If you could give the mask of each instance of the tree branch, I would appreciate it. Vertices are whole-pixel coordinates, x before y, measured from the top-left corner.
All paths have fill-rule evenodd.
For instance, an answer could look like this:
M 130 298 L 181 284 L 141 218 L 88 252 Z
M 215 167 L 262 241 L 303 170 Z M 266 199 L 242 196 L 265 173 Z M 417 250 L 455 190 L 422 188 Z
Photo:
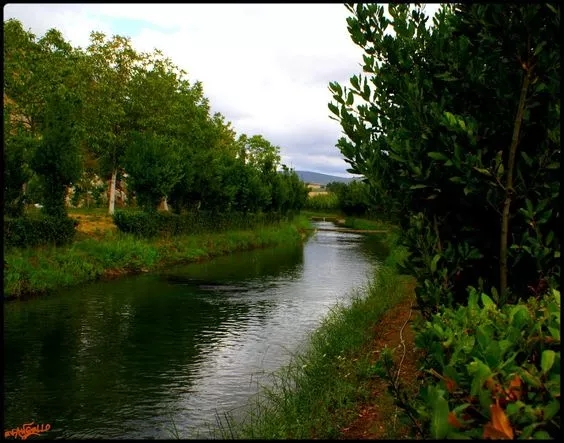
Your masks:
M 529 63 L 523 63 L 523 67 L 526 72 L 523 80 L 517 113 L 515 119 L 512 140 L 509 150 L 509 155 L 505 187 L 506 193 L 502 214 L 501 227 L 500 250 L 500 294 L 501 300 L 505 300 L 507 294 L 508 282 L 508 248 L 509 218 L 510 208 L 513 197 L 513 175 L 516 153 L 519 142 L 521 125 L 524 118 L 526 98 L 528 89 L 530 83 L 532 68 Z

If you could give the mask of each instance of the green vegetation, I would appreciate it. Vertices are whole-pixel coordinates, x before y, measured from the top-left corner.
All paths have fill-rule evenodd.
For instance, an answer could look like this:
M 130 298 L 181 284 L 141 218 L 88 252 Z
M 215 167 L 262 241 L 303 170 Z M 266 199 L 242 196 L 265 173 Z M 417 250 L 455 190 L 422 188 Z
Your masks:
M 22 217 L 4 220 L 4 247 L 30 247 L 45 244 L 50 244 L 61 245 L 72 242 L 75 235 L 75 229 L 78 223 L 74 220 L 68 217 L 45 216 L 41 215 L 32 217 Z
M 303 206 L 307 197 L 307 188 L 294 171 L 280 163 L 280 149 L 260 135 L 238 135 L 220 113 L 212 114 L 201 83 L 190 83 L 183 72 L 159 51 L 140 53 L 133 48 L 128 38 L 92 32 L 88 48 L 74 48 L 53 28 L 38 39 L 15 19 L 4 22 L 4 133 L 5 139 L 4 166 L 6 211 L 4 215 L 5 295 L 16 297 L 94 279 L 103 275 L 149 269 L 160 264 L 201 258 L 242 248 L 267 245 L 288 240 L 288 225 L 279 228 L 276 223 L 291 219 Z M 167 237 L 145 242 L 131 236 L 107 233 L 107 223 L 94 240 L 82 232 L 68 247 L 58 247 L 73 240 L 77 222 L 69 217 L 69 204 L 91 206 L 101 202 L 106 183 L 108 211 L 120 231 L 140 237 Z M 118 184 L 127 191 L 120 211 L 114 211 Z M 201 234 L 222 233 L 214 240 Z M 160 205 L 164 206 L 166 214 L 156 213 Z M 38 216 L 32 203 L 41 204 Z M 255 234 L 238 232 L 250 229 L 258 230 Z M 38 249 L 13 249 L 40 246 Z
M 423 383 L 418 397 L 409 396 L 391 374 L 391 355 L 385 355 L 379 366 L 397 400 L 414 422 L 413 431 L 421 437 L 544 438 L 559 435 L 560 405 L 559 357 L 560 196 L 560 45 L 559 41 L 560 6 L 555 4 L 516 5 L 454 4 L 442 5 L 430 28 L 420 5 L 389 5 L 387 17 L 382 6 L 374 4 L 349 4 L 347 24 L 352 40 L 363 49 L 363 73 L 350 78 L 350 87 L 330 83 L 334 101 L 328 105 L 346 134 L 337 142 L 353 173 L 363 174 L 370 189 L 372 211 L 384 214 L 401 227 L 401 241 L 410 255 L 400 269 L 416 278 L 417 306 L 426 322 L 418 328 L 418 343 L 423 352 Z M 479 293 L 484 307 L 477 307 Z
M 305 203 L 305 209 L 313 211 L 319 211 L 338 210 L 339 208 L 338 202 L 339 203 L 337 195 L 330 193 L 325 194 L 321 194 L 308 196 L 308 198 Z
M 14 19 L 4 22 L 4 114 L 6 147 L 4 158 L 6 217 L 26 217 L 26 205 L 39 203 L 45 215 L 66 218 L 68 205 L 90 205 L 102 202 L 102 190 L 107 182 L 108 214 L 114 214 L 117 191 L 121 192 L 122 206 L 135 207 L 152 214 L 162 205 L 168 212 L 168 205 L 176 214 L 206 211 L 214 213 L 219 221 L 233 213 L 255 214 L 261 213 L 286 215 L 299 212 L 307 199 L 307 188 L 294 171 L 281 164 L 280 149 L 260 135 L 237 134 L 220 113 L 213 114 L 200 82 L 190 83 L 185 73 L 159 51 L 140 53 L 133 48 L 129 39 L 121 36 L 106 37 L 103 33 L 92 32 L 88 48 L 73 48 L 56 29 L 52 29 L 39 39 Z
M 371 214 L 370 197 L 370 190 L 368 185 L 362 181 L 354 180 L 349 183 L 335 182 L 330 183 L 326 186 L 327 194 L 310 195 L 305 203 L 305 208 L 314 211 L 321 211 L 334 210 L 347 215 L 362 216 L 367 216 Z
M 386 7 L 376 4 L 348 4 L 347 26 L 353 42 L 363 49 L 363 73 L 351 77 L 349 87 L 330 82 L 333 100 L 328 106 L 346 134 L 337 143 L 352 172 L 364 176 L 364 182 L 328 186 L 330 195 L 307 200 L 307 189 L 294 172 L 280 164 L 279 149 L 259 135 L 238 137 L 221 115 L 212 115 L 200 83 L 191 84 L 183 73 L 159 52 L 138 54 L 123 37 L 93 33 L 87 50 L 73 49 L 55 29 L 38 40 L 15 20 L 5 22 L 4 164 L 6 216 L 21 217 L 32 194 L 41 200 L 44 214 L 65 220 L 65 189 L 92 174 L 109 183 L 108 211 L 113 215 L 116 183 L 127 175 L 131 203 L 144 210 L 143 215 L 115 213 L 119 228 L 145 236 L 186 232 L 179 220 L 208 212 L 221 219 L 229 214 L 279 214 L 285 217 L 303 208 L 338 211 L 350 216 L 376 215 L 400 227 L 401 260 L 379 274 L 374 284 L 348 308 L 339 307 L 312 339 L 310 350 L 276 378 L 241 431 L 240 436 L 282 438 L 334 437 L 355 395 L 366 395 L 348 372 L 347 355 L 363 345 L 373 321 L 402 294 L 400 273 L 415 277 L 417 306 L 424 320 L 416 338 L 423 352 L 423 382 L 418 397 L 405 398 L 405 391 L 392 376 L 391 357 L 387 352 L 376 369 L 385 377 L 420 437 L 554 437 L 559 434 L 559 398 L 560 160 L 560 6 L 555 4 L 444 4 L 430 24 L 420 5 L 391 4 Z M 251 233 L 204 234 L 176 239 L 141 240 L 121 233 L 104 241 L 84 240 L 63 249 L 12 250 L 5 254 L 5 293 L 16 295 L 95 278 L 112 270 L 139 270 L 176 260 L 188 260 L 248 245 L 261 245 L 297 235 L 296 228 L 271 228 Z M 157 205 L 169 202 L 177 216 L 156 216 Z M 366 222 L 348 219 L 349 227 L 368 226 Z
M 397 231 L 397 228 L 390 226 L 390 224 L 381 220 L 361 218 L 351 217 L 346 217 L 344 220 L 343 226 L 347 228 L 358 230 L 390 230 Z
M 558 229 L 560 216 L 558 199 L 560 183 L 559 42 L 554 38 L 559 28 L 559 12 L 550 5 L 515 5 L 508 9 L 499 5 L 444 5 L 433 19 L 434 26 L 429 28 L 424 12 L 407 4 L 389 6 L 391 19 L 382 14 L 383 6 L 362 4 L 350 7 L 349 29 L 353 41 L 365 50 L 363 75 L 351 77 L 350 88 L 331 83 L 335 103 L 328 106 L 341 122 L 345 135 L 337 144 L 354 171 L 365 176 L 376 202 L 397 221 L 403 232 L 403 240 L 410 253 L 409 271 L 420 283 L 417 290 L 418 304 L 427 317 L 441 307 L 467 302 L 467 286 L 477 286 L 479 278 L 498 303 L 515 302 L 532 288 L 558 284 L 560 270 Z M 395 30 L 394 36 L 384 34 L 390 28 Z
M 365 183 L 358 180 L 354 180 L 348 183 L 334 182 L 327 184 L 327 190 L 337 196 L 337 206 L 343 213 L 347 215 L 362 216 L 369 215 L 371 209 L 370 204 L 370 187 Z
M 23 249 L 9 248 L 4 255 L 5 264 L 4 273 L 4 298 L 12 298 L 41 293 L 61 287 L 74 285 L 101 278 L 136 272 L 149 271 L 158 267 L 179 263 L 196 261 L 236 251 L 299 242 L 302 238 L 304 229 L 309 227 L 309 222 L 304 216 L 298 216 L 290 223 L 282 223 L 277 225 L 257 227 L 252 231 L 236 231 L 164 238 L 149 240 L 137 238 L 129 234 L 107 232 L 102 240 L 90 238 L 76 241 L 69 246 L 59 247 L 50 246 Z
M 189 235 L 214 232 L 223 232 L 229 230 L 247 230 L 269 225 L 293 219 L 293 213 L 284 218 L 280 213 L 268 213 L 248 214 L 235 212 L 214 214 L 209 212 L 199 211 L 190 213 L 178 214 L 132 211 L 116 211 L 113 217 L 114 223 L 121 232 L 133 234 L 140 237 Z
M 364 288 L 358 290 L 350 304 L 337 306 L 310 338 L 308 350 L 304 353 L 296 355 L 290 364 L 272 375 L 272 386 L 264 386 L 250 406 L 250 411 L 243 422 L 237 423 L 231 421 L 222 427 L 223 438 L 299 439 L 317 438 L 339 438 L 340 428 L 349 423 L 355 412 L 354 407 L 358 398 L 369 398 L 371 394 L 364 383 L 371 377 L 372 369 L 365 350 L 373 337 L 373 325 L 384 312 L 407 296 L 409 278 L 398 274 L 397 265 L 403 262 L 407 256 L 405 248 L 393 244 L 393 236 L 388 236 L 392 251 L 383 266 L 379 267 L 377 277 Z M 361 362 L 354 358 L 363 354 Z

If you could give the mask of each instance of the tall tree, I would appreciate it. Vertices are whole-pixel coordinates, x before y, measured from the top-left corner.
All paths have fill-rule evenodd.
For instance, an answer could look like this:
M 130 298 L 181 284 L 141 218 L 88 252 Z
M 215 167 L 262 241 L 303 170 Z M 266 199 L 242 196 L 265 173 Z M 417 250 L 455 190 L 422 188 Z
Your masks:
M 32 33 L 24 30 L 20 22 L 12 19 L 4 22 L 4 110 L 11 116 L 8 122 L 11 128 L 7 133 L 7 147 L 5 168 L 11 169 L 5 172 L 12 179 L 24 180 L 19 196 L 15 195 L 16 187 L 10 190 L 12 202 L 19 201 L 20 208 L 16 212 L 21 212 L 25 186 L 33 176 L 29 174 L 21 175 L 23 171 L 30 171 L 26 163 L 30 157 L 34 155 L 34 150 L 39 144 L 46 127 L 47 103 L 61 87 L 70 91 L 77 97 L 85 93 L 85 82 L 80 70 L 82 55 L 69 44 L 58 30 L 50 29 L 39 39 Z
M 130 116 L 126 112 L 128 103 L 131 98 L 130 94 L 132 72 L 136 65 L 142 60 L 142 56 L 132 48 L 130 39 L 120 36 L 114 36 L 108 40 L 103 33 L 93 32 L 90 37 L 91 42 L 86 51 L 89 68 L 88 78 L 89 84 L 89 95 L 84 104 L 85 108 L 88 139 L 88 145 L 98 158 L 103 176 L 109 176 L 109 190 L 108 213 L 113 214 L 115 206 L 115 195 L 117 174 L 122 166 L 128 133 L 131 128 Z
M 178 141 L 169 136 L 161 135 L 149 131 L 144 132 L 134 132 L 130 135 L 124 158 L 124 164 L 130 176 L 130 186 L 135 192 L 140 206 L 149 211 L 155 211 L 159 203 L 181 179 L 183 172 L 182 150 Z
M 29 169 L 27 157 L 35 150 L 36 139 L 32 137 L 30 133 L 17 116 L 7 100 L 4 96 L 4 138 L 3 161 L 4 203 L 5 213 L 11 216 L 18 217 L 24 215 L 25 204 L 23 188 L 32 175 L 32 171 Z
M 80 103 L 78 98 L 70 92 L 61 87 L 47 98 L 43 137 L 31 161 L 31 167 L 41 177 L 43 194 L 43 212 L 47 215 L 59 217 L 66 216 L 65 200 L 67 188 L 80 178 L 82 170 L 82 164 L 79 144 L 81 135 L 77 117 L 79 110 Z
M 411 254 L 408 266 L 421 282 L 416 292 L 420 306 L 432 311 L 440 304 L 467 300 L 467 286 L 482 284 L 501 302 L 517 297 L 559 275 L 557 259 L 559 207 L 554 199 L 559 195 L 559 183 L 556 177 L 560 157 L 558 119 L 559 115 L 559 8 L 551 5 L 444 5 L 433 19 L 433 28 L 427 26 L 427 18 L 420 7 L 413 8 L 406 4 L 388 5 L 389 19 L 382 5 L 346 5 L 352 15 L 347 21 L 351 39 L 364 50 L 363 74 L 351 76 L 349 89 L 334 82 L 329 85 L 335 99 L 328 107 L 342 125 L 345 136 L 337 144 L 351 165 L 351 171 L 364 175 L 381 202 L 396 214 Z

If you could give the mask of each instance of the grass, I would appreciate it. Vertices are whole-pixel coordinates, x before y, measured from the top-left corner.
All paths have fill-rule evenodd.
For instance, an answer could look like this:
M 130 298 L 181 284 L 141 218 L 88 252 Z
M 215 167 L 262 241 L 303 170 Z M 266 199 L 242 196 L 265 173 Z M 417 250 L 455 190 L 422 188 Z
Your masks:
M 95 236 L 82 236 L 70 245 L 62 247 L 49 246 L 34 248 L 6 250 L 4 254 L 5 265 L 4 272 L 4 298 L 9 299 L 44 293 L 60 287 L 75 285 L 93 280 L 140 272 L 146 272 L 167 265 L 193 262 L 237 251 L 272 246 L 300 241 L 304 235 L 303 230 L 309 226 L 308 218 L 299 215 L 293 222 L 259 228 L 252 231 L 234 231 L 215 234 L 207 234 L 154 239 L 141 239 L 112 230 L 101 231 Z
M 310 218 L 313 217 L 323 217 L 331 219 L 337 219 L 345 217 L 337 211 L 335 210 L 318 210 L 306 209 L 302 209 L 300 213 L 305 216 Z
M 408 277 L 397 274 L 396 265 L 406 258 L 406 250 L 393 244 L 391 254 L 370 284 L 356 292 L 350 304 L 337 306 L 311 336 L 308 349 L 302 354 L 295 355 L 291 363 L 273 374 L 271 384 L 263 387 L 258 395 L 252 400 L 247 416 L 240 423 L 230 419 L 217 430 L 222 438 L 300 439 L 321 438 L 338 438 L 342 427 L 347 425 L 354 417 L 356 405 L 372 395 L 367 385 L 373 371 L 367 350 L 373 336 L 373 326 L 386 311 L 406 297 Z
M 342 226 L 352 229 L 361 230 L 385 230 L 390 229 L 390 224 L 386 221 L 370 219 L 353 217 L 347 216 Z

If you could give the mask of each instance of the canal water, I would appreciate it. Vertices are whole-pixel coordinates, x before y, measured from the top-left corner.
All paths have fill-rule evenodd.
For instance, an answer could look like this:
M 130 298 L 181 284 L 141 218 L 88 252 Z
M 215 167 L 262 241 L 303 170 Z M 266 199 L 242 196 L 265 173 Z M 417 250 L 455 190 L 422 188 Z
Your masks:
M 25 423 L 50 424 L 50 430 L 35 438 L 111 438 L 157 439 L 170 438 L 175 433 L 182 438 L 207 437 L 217 418 L 227 414 L 244 416 L 245 406 L 261 384 L 267 383 L 267 375 L 285 364 L 306 345 L 308 336 L 337 303 L 346 303 L 356 288 L 367 282 L 387 252 L 377 237 L 350 233 L 317 231 L 303 245 L 281 247 L 233 254 L 202 263 L 179 266 L 160 272 L 89 284 L 62 290 L 43 298 L 4 304 L 4 430 L 20 427 Z M 331 222 L 315 222 L 318 227 L 335 227 Z

